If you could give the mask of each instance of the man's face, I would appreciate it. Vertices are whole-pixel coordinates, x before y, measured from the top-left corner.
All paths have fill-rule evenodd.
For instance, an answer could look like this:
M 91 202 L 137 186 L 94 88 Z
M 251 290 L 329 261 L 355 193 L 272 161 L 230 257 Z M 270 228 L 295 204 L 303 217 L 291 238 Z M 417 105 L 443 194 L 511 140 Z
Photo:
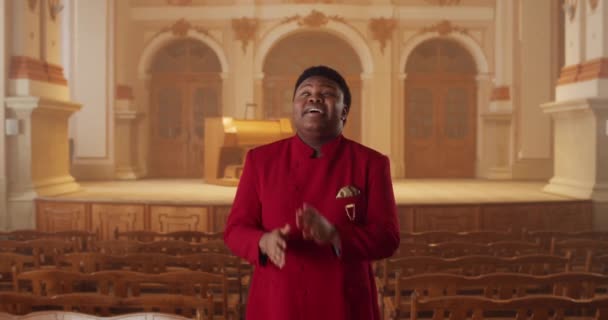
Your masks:
M 310 135 L 310 137 L 325 138 L 330 138 L 338 135 L 341 131 L 348 112 L 348 107 L 343 104 L 343 93 L 336 82 L 321 76 L 313 76 L 304 80 L 296 90 L 293 103 L 293 119 L 296 130 L 302 134 Z

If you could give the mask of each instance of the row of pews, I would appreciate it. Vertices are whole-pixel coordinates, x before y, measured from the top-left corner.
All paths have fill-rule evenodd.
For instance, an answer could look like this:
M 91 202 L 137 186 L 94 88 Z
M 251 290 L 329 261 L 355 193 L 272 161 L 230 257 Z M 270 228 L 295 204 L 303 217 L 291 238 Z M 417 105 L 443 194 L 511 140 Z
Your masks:
M 188 231 L 167 233 L 140 231 L 115 232 L 113 240 L 98 240 L 95 234 L 81 231 L 47 233 L 29 230 L 0 233 L 0 310 L 5 317 L 47 312 L 72 311 L 99 316 L 120 316 L 137 312 L 159 312 L 198 319 L 243 319 L 252 267 L 232 254 L 223 244 L 221 233 L 214 234 Z M 598 231 L 574 232 L 544 231 L 525 231 L 520 233 L 495 231 L 455 232 L 432 231 L 401 234 L 401 245 L 393 257 L 373 263 L 378 285 L 378 296 L 384 319 L 569 319 L 607 319 L 608 273 L 608 232 Z
M 534 231 L 515 233 L 498 231 L 466 232 L 434 232 L 402 233 L 400 248 L 393 257 L 374 264 L 384 319 L 533 319 L 537 320 L 560 319 L 608 319 L 608 240 L 608 232 L 600 231 L 572 232 L 546 231 Z
M 245 304 L 251 270 L 250 266 L 230 253 L 223 243 L 222 235 L 188 231 L 168 233 L 132 232 L 117 232 L 114 240 L 98 240 L 94 234 L 78 231 L 63 232 L 51 234 L 29 230 L 5 232 L 0 235 L 0 312 L 15 315 L 24 315 L 39 311 L 71 311 L 102 316 L 114 316 L 136 312 L 159 312 L 203 319 L 241 319 Z

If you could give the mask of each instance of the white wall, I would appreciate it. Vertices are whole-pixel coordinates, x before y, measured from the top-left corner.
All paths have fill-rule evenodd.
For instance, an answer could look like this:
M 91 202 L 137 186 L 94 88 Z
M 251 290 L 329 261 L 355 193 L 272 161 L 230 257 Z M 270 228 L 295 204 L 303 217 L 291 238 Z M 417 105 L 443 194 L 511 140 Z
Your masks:
M 605 26 L 608 22 L 606 18 L 608 13 L 608 3 L 605 1 L 598 1 L 596 9 L 592 10 L 588 2 L 585 3 L 586 7 L 585 8 L 587 14 L 586 19 L 586 24 L 585 28 L 587 29 L 585 41 L 585 61 L 601 58 L 608 56 L 608 30 Z
M 110 106 L 112 90 L 109 90 L 109 58 L 108 37 L 109 5 L 107 0 L 96 0 L 94 1 L 75 1 L 71 2 L 73 17 L 73 39 L 71 56 L 72 62 L 69 68 L 71 72 L 70 86 L 73 93 L 73 99 L 83 105 L 83 109 L 74 116 L 72 133 L 75 140 L 74 147 L 75 162 L 106 161 L 111 161 L 112 152 L 109 127 L 111 119 L 110 114 L 111 110 Z
M 553 75 L 553 62 L 552 57 L 557 55 L 552 49 L 553 47 L 551 33 L 552 22 L 551 18 L 552 0 L 537 0 L 533 1 L 521 1 L 521 24 L 520 43 L 521 57 L 519 87 L 521 95 L 518 120 L 519 139 L 517 149 L 517 156 L 519 160 L 526 159 L 548 159 L 552 157 L 551 144 L 551 124 L 550 117 L 542 112 L 540 105 L 553 100 L 552 94 L 554 89 L 554 84 L 549 75 Z

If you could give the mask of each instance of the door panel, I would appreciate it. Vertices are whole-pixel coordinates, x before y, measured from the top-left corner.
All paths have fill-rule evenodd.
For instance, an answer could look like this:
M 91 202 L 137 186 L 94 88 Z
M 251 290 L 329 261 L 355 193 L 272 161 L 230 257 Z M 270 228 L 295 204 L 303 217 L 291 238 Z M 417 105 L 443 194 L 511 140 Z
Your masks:
M 474 177 L 475 155 L 475 138 L 476 110 L 474 97 L 475 89 L 474 83 L 464 81 L 460 84 L 423 81 L 419 79 L 406 84 L 406 135 L 405 142 L 406 164 L 406 177 L 411 178 L 469 178 Z
M 448 87 L 441 90 L 442 105 L 439 107 L 442 112 L 441 133 L 438 140 L 439 148 L 441 151 L 441 160 L 440 167 L 444 168 L 442 177 L 454 178 L 473 177 L 475 173 L 474 171 L 475 157 L 475 110 L 470 106 L 473 105 L 471 88 L 463 87 Z
M 406 121 L 407 125 L 406 130 L 406 161 L 408 177 L 415 178 L 426 177 L 433 174 L 439 164 L 436 147 L 436 124 L 437 118 L 435 108 L 437 97 L 434 93 L 432 87 L 416 87 L 412 86 L 407 90 L 406 99 L 407 117 Z
M 477 73 L 475 61 L 469 52 L 456 41 L 437 38 L 423 42 L 414 49 L 407 61 L 405 71 L 407 78 L 404 84 L 406 120 L 405 146 L 406 176 L 414 178 L 471 178 L 475 177 L 476 127 L 476 82 L 475 78 Z M 420 90 L 425 90 L 426 100 L 422 100 Z M 420 130 L 425 133 L 432 132 L 432 135 L 420 136 Z
M 191 78 L 179 80 L 173 79 L 156 79 L 152 95 L 151 134 L 150 158 L 151 170 L 151 176 L 173 178 L 203 178 L 204 140 L 204 125 L 206 117 L 217 116 L 221 114 L 220 100 L 221 92 L 219 84 L 215 81 L 197 81 L 193 83 Z
M 163 86 L 156 90 L 153 112 L 151 119 L 152 121 L 151 126 L 152 136 L 150 148 L 151 156 L 151 169 L 155 176 L 160 177 L 184 177 L 186 167 L 184 155 L 186 154 L 186 147 L 185 143 L 187 130 L 184 126 L 184 99 L 182 91 L 178 86 Z
M 204 159 L 204 146 L 205 118 L 210 117 L 216 117 L 220 115 L 218 107 L 219 105 L 218 89 L 200 85 L 193 85 L 189 90 L 189 96 L 191 100 L 190 107 L 191 115 L 189 119 L 190 123 L 189 129 L 190 129 L 187 142 L 189 151 L 186 156 L 187 160 L 188 175 L 191 177 L 203 177 Z

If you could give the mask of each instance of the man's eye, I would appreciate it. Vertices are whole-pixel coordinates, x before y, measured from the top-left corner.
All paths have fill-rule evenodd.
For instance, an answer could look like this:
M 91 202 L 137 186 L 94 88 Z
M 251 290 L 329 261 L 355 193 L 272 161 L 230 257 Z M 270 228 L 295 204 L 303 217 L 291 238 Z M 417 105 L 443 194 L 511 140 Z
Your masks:
M 322 94 L 325 96 L 334 97 L 336 96 L 336 93 L 332 92 L 326 92 Z
M 299 95 L 304 96 L 309 96 L 310 94 L 311 93 L 304 91 L 306 92 L 303 92 Z

